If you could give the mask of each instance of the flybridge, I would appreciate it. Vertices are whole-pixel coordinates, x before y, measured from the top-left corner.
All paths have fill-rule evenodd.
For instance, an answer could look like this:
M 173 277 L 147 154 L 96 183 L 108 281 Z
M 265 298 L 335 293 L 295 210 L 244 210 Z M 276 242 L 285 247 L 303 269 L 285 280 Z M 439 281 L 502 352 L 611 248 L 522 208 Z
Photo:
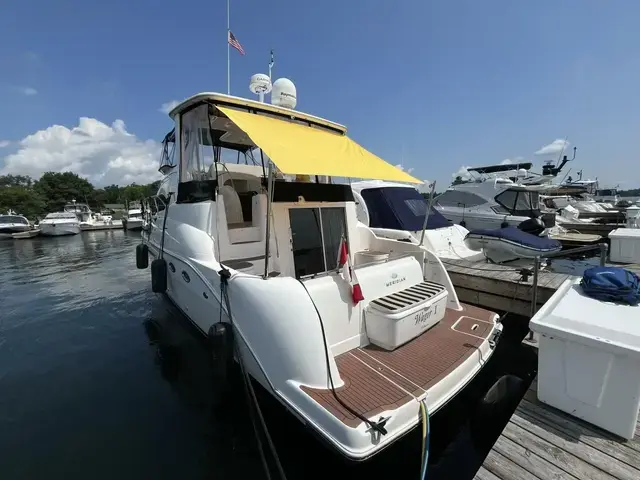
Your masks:
M 530 161 L 525 163 L 505 164 L 494 165 L 481 167 L 476 167 L 468 168 L 467 171 L 472 172 L 476 172 L 482 174 L 486 174 L 497 173 L 515 170 L 522 169 L 526 170 L 530 170 L 533 164 Z

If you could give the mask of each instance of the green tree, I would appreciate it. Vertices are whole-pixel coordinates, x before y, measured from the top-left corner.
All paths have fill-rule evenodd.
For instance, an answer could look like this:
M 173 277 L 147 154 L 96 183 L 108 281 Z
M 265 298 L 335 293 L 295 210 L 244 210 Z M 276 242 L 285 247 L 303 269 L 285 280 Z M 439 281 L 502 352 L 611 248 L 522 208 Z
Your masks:
M 46 211 L 46 202 L 41 195 L 31 189 L 20 185 L 15 186 L 8 186 L 0 188 L 0 213 L 5 213 L 10 209 L 28 218 L 33 221 L 38 217 L 42 217 Z
M 74 199 L 80 202 L 91 197 L 94 189 L 93 185 L 85 179 L 72 172 L 47 172 L 34 184 L 34 191 L 46 199 L 46 207 L 48 212 L 52 212 L 61 210 L 65 204 Z
M 21 186 L 29 188 L 33 185 L 33 180 L 30 176 L 16 175 L 8 175 L 4 176 L 0 176 L 0 187 L 15 186 Z

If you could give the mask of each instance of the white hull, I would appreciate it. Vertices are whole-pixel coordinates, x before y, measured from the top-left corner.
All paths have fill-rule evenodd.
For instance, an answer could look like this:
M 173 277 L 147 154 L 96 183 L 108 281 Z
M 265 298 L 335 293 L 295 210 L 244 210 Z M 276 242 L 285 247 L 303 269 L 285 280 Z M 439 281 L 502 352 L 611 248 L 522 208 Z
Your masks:
M 142 230 L 143 223 L 142 219 L 123 219 L 122 222 L 126 230 L 134 231 L 138 230 Z
M 482 238 L 472 237 L 467 237 L 465 241 L 466 245 L 471 249 L 479 250 L 483 250 L 485 256 L 495 263 L 500 263 L 520 259 L 531 259 L 549 252 L 548 250 L 542 250 L 517 243 L 504 239 L 484 236 Z M 558 251 L 562 248 L 560 247 L 554 251 Z
M 39 226 L 40 230 L 40 234 L 46 236 L 57 236 L 74 235 L 79 234 L 81 230 L 79 223 L 58 223 L 54 224 L 44 223 L 41 222 Z
M 418 425 L 418 399 L 426 398 L 430 414 L 434 414 L 465 387 L 483 367 L 493 352 L 492 343 L 488 338 L 454 371 L 428 389 L 428 394 L 371 418 L 374 422 L 381 416 L 390 417 L 384 428 L 390 433 L 374 441 L 364 422 L 356 428 L 347 427 L 302 391 L 301 386 L 327 387 L 324 345 L 319 331 L 317 314 L 310 300 L 322 300 L 311 290 L 311 298 L 299 281 L 290 277 L 278 277 L 265 281 L 258 277 L 231 270 L 229 298 L 240 351 L 247 371 L 257 381 L 295 416 L 316 431 L 334 448 L 349 459 L 360 460 L 368 458 L 394 442 Z M 219 271 L 221 266 L 215 259 L 205 260 L 186 259 L 175 252 L 174 238 L 166 236 L 163 256 L 167 263 L 167 296 L 202 333 L 206 334 L 215 322 L 230 322 L 225 308 L 221 309 Z M 343 384 L 333 356 L 358 347 L 365 339 L 356 331 L 356 336 L 332 347 L 331 369 L 337 389 Z M 145 234 L 142 240 L 148 245 L 151 258 L 156 258 L 159 252 L 160 232 L 154 226 L 150 242 Z M 494 316 L 490 332 L 498 332 L 501 328 Z M 213 252 L 213 242 L 201 245 L 202 251 Z M 332 307 L 319 301 L 315 304 L 324 312 Z M 281 294 L 287 292 L 286 303 Z M 431 256 L 430 261 L 438 262 L 437 258 Z M 325 281 L 333 283 L 329 276 Z

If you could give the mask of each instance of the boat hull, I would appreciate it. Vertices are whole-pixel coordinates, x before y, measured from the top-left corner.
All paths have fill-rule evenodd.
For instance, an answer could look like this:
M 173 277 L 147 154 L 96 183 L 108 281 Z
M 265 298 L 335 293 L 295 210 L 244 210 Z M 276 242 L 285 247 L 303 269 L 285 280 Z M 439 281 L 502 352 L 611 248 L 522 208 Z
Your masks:
M 79 223 L 59 223 L 55 224 L 43 223 L 41 222 L 39 226 L 40 230 L 40 234 L 44 236 L 60 236 L 75 235 L 80 233 L 81 229 Z
M 132 231 L 138 231 L 142 230 L 143 224 L 143 223 L 142 219 L 123 219 L 122 222 L 125 230 Z
M 246 276 L 232 272 L 228 295 L 240 353 L 246 369 L 254 379 L 292 414 L 324 439 L 328 446 L 351 461 L 366 460 L 390 446 L 418 425 L 418 401 L 425 393 L 417 393 L 396 408 L 384 408 L 378 413 L 364 414 L 371 420 L 378 421 L 381 416 L 388 419 L 385 427 L 389 433 L 382 438 L 363 423 L 345 424 L 313 396 L 311 391 L 327 391 L 325 344 L 320 333 L 317 314 L 309 295 L 298 281 L 289 277 L 279 277 L 268 280 Z M 167 297 L 199 331 L 206 335 L 212 325 L 218 322 L 230 322 L 225 308 L 221 307 L 221 293 L 218 273 L 219 265 L 182 257 L 166 247 L 163 256 L 167 263 Z M 480 372 L 493 351 L 492 342 L 486 337 L 456 369 L 435 385 L 428 387 L 429 411 L 434 414 L 464 390 L 469 382 Z M 348 351 L 339 356 L 330 357 L 330 370 L 338 391 L 346 386 L 338 370 L 352 353 Z M 143 242 L 147 244 L 151 258 L 159 258 L 159 245 L 155 240 L 151 242 L 143 235 Z M 497 315 L 491 314 L 489 335 L 501 328 L 496 322 Z M 287 291 L 287 300 L 283 303 L 281 291 Z M 465 336 L 465 342 L 474 340 L 473 336 Z M 459 312 L 461 317 L 469 314 Z M 391 388 L 383 379 L 386 388 Z

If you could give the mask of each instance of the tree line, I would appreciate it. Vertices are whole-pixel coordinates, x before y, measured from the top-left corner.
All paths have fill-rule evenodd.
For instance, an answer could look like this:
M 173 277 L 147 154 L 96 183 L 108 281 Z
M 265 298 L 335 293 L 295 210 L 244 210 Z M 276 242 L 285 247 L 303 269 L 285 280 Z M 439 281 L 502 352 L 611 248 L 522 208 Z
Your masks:
M 71 172 L 46 172 L 39 180 L 33 180 L 30 176 L 16 175 L 10 175 L 0 176 L 0 214 L 4 214 L 10 209 L 32 220 L 43 217 L 48 213 L 61 211 L 65 204 L 73 200 L 88 203 L 93 210 L 100 210 L 106 204 L 124 204 L 128 202 L 137 201 L 156 193 L 160 182 L 158 181 L 145 185 L 132 184 L 124 186 L 112 185 L 101 188 L 96 188 L 87 180 Z

